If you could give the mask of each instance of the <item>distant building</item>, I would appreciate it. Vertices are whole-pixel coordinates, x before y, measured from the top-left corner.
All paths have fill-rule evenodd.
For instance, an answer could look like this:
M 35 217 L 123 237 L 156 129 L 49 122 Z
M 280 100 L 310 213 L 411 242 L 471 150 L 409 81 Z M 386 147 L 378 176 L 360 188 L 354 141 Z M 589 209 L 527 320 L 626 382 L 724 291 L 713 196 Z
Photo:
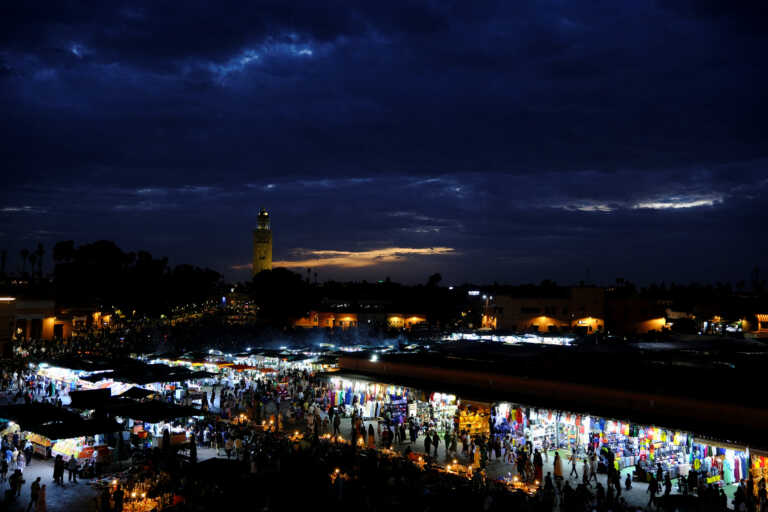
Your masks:
M 427 319 L 425 314 L 418 314 L 351 312 L 331 312 L 311 311 L 307 316 L 299 319 L 294 323 L 294 327 L 311 328 L 336 328 L 347 329 L 353 327 L 385 327 L 395 329 L 403 329 L 410 330 L 414 325 L 427 323 Z
M 654 331 L 661 331 L 667 328 L 667 321 L 665 304 L 653 299 L 639 296 L 616 296 L 610 295 L 607 301 L 606 314 L 609 332 L 623 335 L 642 334 Z
M 9 297 L 0 297 L 0 347 L 6 340 L 6 334 L 10 339 L 23 340 L 37 339 L 46 340 L 66 340 L 75 335 L 87 333 L 90 329 L 108 329 L 112 324 L 112 314 L 103 314 L 89 307 L 73 308 L 57 308 L 54 300 L 40 299 L 17 299 Z
M 51 339 L 61 331 L 59 338 L 64 338 L 63 327 L 56 328 L 55 302 L 52 300 L 33 300 L 21 299 L 16 301 L 15 316 L 15 338 L 20 339 Z
M 10 355 L 10 342 L 13 336 L 15 311 L 15 298 L 11 297 L 0 297 L 0 356 L 7 357 Z
M 253 259 L 252 270 L 254 276 L 264 270 L 272 270 L 272 247 L 273 243 L 269 213 L 263 208 L 259 211 L 257 227 L 253 232 Z
M 762 338 L 768 337 L 768 314 L 761 314 L 759 313 L 755 315 L 756 317 L 756 321 L 754 325 L 753 331 L 756 336 Z
M 605 327 L 605 291 L 598 287 L 550 287 L 522 290 L 522 294 L 496 296 L 492 301 L 489 299 L 482 317 L 482 324 L 484 328 L 537 332 L 581 331 L 587 333 L 602 332 Z

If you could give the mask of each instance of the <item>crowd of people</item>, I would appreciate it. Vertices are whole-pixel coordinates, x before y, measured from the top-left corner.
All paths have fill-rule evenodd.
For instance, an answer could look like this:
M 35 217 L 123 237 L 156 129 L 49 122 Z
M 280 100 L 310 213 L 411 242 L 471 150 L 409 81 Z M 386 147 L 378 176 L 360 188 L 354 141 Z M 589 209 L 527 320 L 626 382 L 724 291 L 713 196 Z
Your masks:
M 473 436 L 456 428 L 438 432 L 431 425 L 413 421 L 366 421 L 355 407 L 337 407 L 328 402 L 329 381 L 305 369 L 253 376 L 213 377 L 202 382 L 204 418 L 176 425 L 189 430 L 192 449 L 171 452 L 167 442 L 161 450 L 135 446 L 127 451 L 144 470 L 166 475 L 163 491 L 186 497 L 187 507 L 206 503 L 239 502 L 245 494 L 266 510 L 293 510 L 300 506 L 315 509 L 383 509 L 426 510 L 467 508 L 488 510 L 515 509 L 570 512 L 625 512 L 648 509 L 720 511 L 732 506 L 740 512 L 768 510 L 765 482 L 741 481 L 732 503 L 722 491 L 702 480 L 685 479 L 673 483 L 663 472 L 649 476 L 648 503 L 628 502 L 627 494 L 633 486 L 632 477 L 611 469 L 605 477 L 598 479 L 598 454 L 590 451 L 582 455 L 550 449 L 538 450 L 528 443 L 515 444 L 503 436 Z M 27 362 L 48 355 L 79 351 L 111 356 L 125 355 L 134 342 L 114 335 L 71 339 L 65 347 L 39 342 L 21 342 L 14 346 L 16 360 L 5 367 L 0 378 L 0 394 L 7 403 L 48 402 L 61 408 L 68 389 L 31 371 Z M 6 500 L 18 496 L 24 483 L 24 470 L 33 460 L 31 444 L 17 434 L 3 436 L 0 456 L 0 481 L 7 485 Z M 56 457 L 53 462 L 52 481 L 56 486 L 66 485 L 64 473 L 68 472 L 67 484 L 74 485 L 83 469 L 75 458 Z M 100 510 L 121 510 L 125 491 L 118 485 L 98 500 Z M 31 501 L 27 510 L 45 510 L 46 485 L 37 480 L 29 482 Z M 488 477 L 488 468 L 496 462 L 509 466 L 508 477 L 527 484 L 515 490 L 507 482 Z M 208 460 L 197 464 L 197 448 L 211 449 L 235 469 L 223 471 Z M 456 459 L 466 471 L 449 471 L 445 467 Z M 553 460 L 552 473 L 543 469 L 551 456 Z M 174 401 L 173 393 L 163 398 Z

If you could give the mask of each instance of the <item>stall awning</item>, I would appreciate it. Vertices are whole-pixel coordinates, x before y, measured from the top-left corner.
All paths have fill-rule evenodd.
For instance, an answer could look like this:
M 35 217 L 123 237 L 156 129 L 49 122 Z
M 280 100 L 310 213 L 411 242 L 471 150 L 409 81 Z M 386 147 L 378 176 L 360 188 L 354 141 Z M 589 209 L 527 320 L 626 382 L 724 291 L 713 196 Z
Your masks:
M 120 398 L 141 399 L 147 398 L 155 392 L 139 387 L 134 386 L 119 395 Z
M 77 413 L 45 403 L 35 403 L 33 404 L 25 404 L 0 406 L 0 418 L 8 419 L 20 425 L 22 429 L 32 431 L 34 427 L 47 423 L 62 422 L 82 421 L 80 417 Z
M 197 416 L 203 416 L 207 413 L 199 409 L 191 407 L 180 406 L 157 400 L 141 402 L 137 402 L 130 400 L 115 400 L 109 405 L 108 410 L 112 414 L 126 418 L 152 423 L 156 423 L 162 421 L 169 421 L 178 418 Z
M 722 441 L 713 439 L 709 439 L 701 437 L 694 437 L 694 443 L 701 444 L 719 448 L 728 449 L 744 452 L 748 449 L 744 444 L 733 443 L 726 441 Z
M 92 382 L 98 382 L 102 380 L 109 380 L 140 385 L 153 383 L 172 382 L 178 382 L 206 377 L 212 375 L 205 372 L 196 372 L 184 367 L 174 367 L 162 364 L 148 364 L 138 361 L 130 360 L 132 361 L 123 361 L 112 365 L 113 370 L 83 377 L 82 379 Z
M 53 423 L 37 426 L 29 431 L 52 440 L 69 439 L 77 437 L 88 436 L 99 434 L 105 434 L 122 430 L 120 425 L 111 421 L 101 421 L 93 420 L 91 421 L 80 420 L 76 421 Z
M 461 399 L 460 402 L 461 407 L 465 407 L 470 406 L 477 409 L 482 410 L 489 410 L 492 404 L 489 402 L 470 400 Z
M 70 391 L 71 407 L 81 409 L 94 409 L 103 405 L 110 400 L 111 392 L 109 388 L 105 389 L 101 389 L 77 391 Z

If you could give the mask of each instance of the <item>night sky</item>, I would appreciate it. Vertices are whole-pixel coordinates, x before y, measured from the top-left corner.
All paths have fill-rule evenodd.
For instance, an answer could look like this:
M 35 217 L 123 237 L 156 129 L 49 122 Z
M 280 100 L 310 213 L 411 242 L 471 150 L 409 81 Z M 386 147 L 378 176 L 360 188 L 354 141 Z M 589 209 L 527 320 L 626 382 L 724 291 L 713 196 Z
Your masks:
M 587 278 L 605 284 L 620 276 L 637 282 L 747 280 L 754 265 L 768 266 L 768 16 L 764 2 L 676 1 L 406 2 L 291 2 L 280 0 L 235 7 L 191 2 L 4 2 L 0 10 L 0 247 L 9 249 L 9 270 L 20 267 L 19 249 L 58 241 L 111 239 L 127 250 L 146 249 L 175 263 L 211 266 L 231 279 L 247 279 L 256 215 L 262 205 L 272 212 L 276 259 L 314 268 L 321 279 L 391 279 L 422 283 L 431 272 L 442 272 L 445 284 L 464 282 L 537 282 L 547 277 L 568 284 Z

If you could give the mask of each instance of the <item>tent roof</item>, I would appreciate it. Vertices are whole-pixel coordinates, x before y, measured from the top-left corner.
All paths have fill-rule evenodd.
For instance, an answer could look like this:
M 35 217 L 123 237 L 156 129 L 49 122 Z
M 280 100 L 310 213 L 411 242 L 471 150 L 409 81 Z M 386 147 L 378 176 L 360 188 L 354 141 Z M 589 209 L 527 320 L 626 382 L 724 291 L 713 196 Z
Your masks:
M 142 399 L 154 394 L 154 392 L 137 386 L 134 386 L 119 395 L 119 397 L 124 398 L 138 399 Z
M 180 406 L 157 400 L 138 402 L 126 399 L 122 400 L 113 400 L 108 407 L 109 412 L 115 415 L 141 421 L 152 423 L 186 417 L 197 416 L 204 416 L 206 412 L 192 407 Z
M 47 423 L 58 422 L 65 422 L 82 421 L 80 417 L 77 413 L 45 403 L 36 403 L 32 404 L 25 404 L 0 406 L 0 418 L 5 418 L 19 424 L 25 430 L 34 431 L 34 428 Z
M 105 434 L 111 432 L 117 432 L 122 430 L 122 426 L 112 421 L 104 421 L 92 420 L 88 421 L 82 420 L 71 421 L 52 423 L 38 426 L 28 430 L 52 440 L 67 439 L 83 436 L 99 434 Z
M 102 405 L 110 399 L 111 395 L 110 389 L 97 389 L 93 390 L 70 391 L 71 403 L 71 407 L 81 409 L 94 409 Z
M 97 382 L 105 379 L 109 379 L 121 382 L 126 382 L 141 385 L 152 383 L 185 381 L 210 376 L 208 372 L 196 372 L 184 367 L 174 367 L 161 364 L 148 364 L 138 361 L 131 361 L 125 363 L 111 371 L 84 377 L 82 379 L 92 382 Z

